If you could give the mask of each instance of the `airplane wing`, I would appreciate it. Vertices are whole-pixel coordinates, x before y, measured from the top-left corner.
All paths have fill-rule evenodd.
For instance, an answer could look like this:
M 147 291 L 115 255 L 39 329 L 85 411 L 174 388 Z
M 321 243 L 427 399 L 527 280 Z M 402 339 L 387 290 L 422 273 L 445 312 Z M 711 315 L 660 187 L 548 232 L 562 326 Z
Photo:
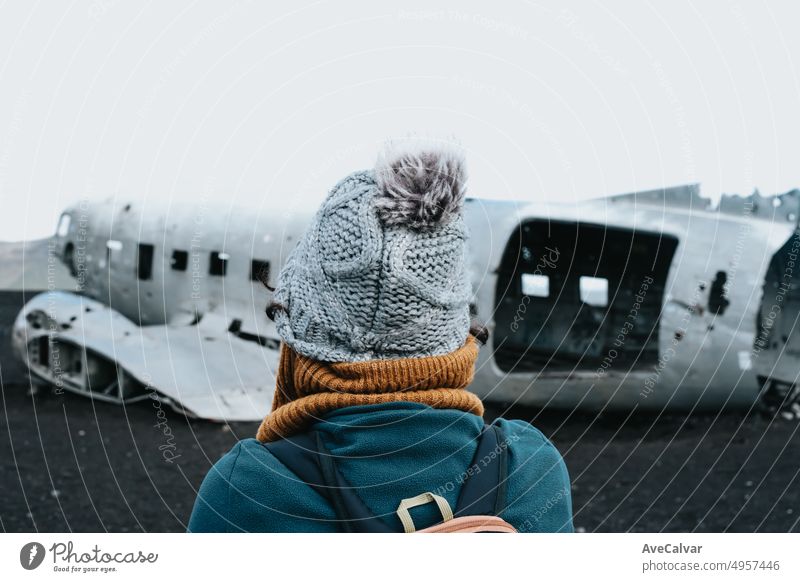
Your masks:
M 15 321 L 13 336 L 14 348 L 35 375 L 56 387 L 112 402 L 130 402 L 147 398 L 163 400 L 176 409 L 191 416 L 224 421 L 253 421 L 262 419 L 269 411 L 274 390 L 278 353 L 278 342 L 250 334 L 237 333 L 227 317 L 208 312 L 193 325 L 164 325 L 140 326 L 104 304 L 86 297 L 66 292 L 44 292 L 28 302 Z

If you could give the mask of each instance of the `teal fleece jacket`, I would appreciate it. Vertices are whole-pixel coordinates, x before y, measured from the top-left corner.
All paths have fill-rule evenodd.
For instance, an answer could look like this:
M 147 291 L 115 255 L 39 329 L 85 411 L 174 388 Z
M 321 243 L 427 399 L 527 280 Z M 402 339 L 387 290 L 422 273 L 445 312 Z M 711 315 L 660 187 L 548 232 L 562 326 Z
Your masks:
M 455 508 L 463 477 L 474 456 L 483 418 L 456 410 L 442 410 L 415 403 L 398 402 L 375 405 L 347 407 L 329 414 L 312 427 L 319 432 L 326 447 L 336 458 L 337 467 L 349 483 L 354 486 L 369 509 L 399 532 L 404 530 L 395 512 L 400 501 L 427 491 L 440 494 Z M 301 482 L 256 439 L 246 439 L 236 445 L 212 467 L 202 483 L 188 526 L 189 532 L 338 532 L 335 512 L 326 500 L 309 486 Z M 542 433 L 524 421 L 497 419 L 497 423 L 505 435 L 508 451 L 507 499 L 500 517 L 522 532 L 573 532 L 569 476 L 561 455 Z M 441 520 L 433 504 L 412 509 L 412 516 L 418 529 L 432 525 Z

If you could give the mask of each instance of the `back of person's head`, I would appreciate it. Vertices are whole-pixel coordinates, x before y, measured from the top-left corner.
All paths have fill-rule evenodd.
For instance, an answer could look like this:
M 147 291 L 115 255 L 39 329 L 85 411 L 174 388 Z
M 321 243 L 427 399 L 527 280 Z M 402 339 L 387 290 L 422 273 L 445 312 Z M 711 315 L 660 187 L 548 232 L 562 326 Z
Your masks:
M 412 138 L 387 144 L 374 169 L 352 173 L 334 186 L 281 271 L 270 311 L 282 340 L 298 354 L 323 362 L 345 362 L 424 357 L 450 353 L 464 345 L 470 330 L 469 303 L 471 288 L 465 262 L 466 233 L 463 218 L 466 176 L 463 152 L 451 143 Z

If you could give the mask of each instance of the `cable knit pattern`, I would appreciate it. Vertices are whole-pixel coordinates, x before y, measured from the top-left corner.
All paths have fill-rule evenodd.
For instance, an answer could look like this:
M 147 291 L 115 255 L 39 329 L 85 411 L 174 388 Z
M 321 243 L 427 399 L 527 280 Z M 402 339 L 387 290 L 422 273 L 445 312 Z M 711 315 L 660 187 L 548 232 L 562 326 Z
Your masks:
M 426 223 L 424 230 L 402 224 L 396 213 L 388 223 L 380 218 L 388 210 L 376 207 L 376 200 L 383 195 L 373 170 L 350 174 L 332 189 L 303 237 L 290 255 L 279 276 L 274 300 L 286 308 L 275 312 L 275 322 L 281 338 L 298 353 L 323 362 L 359 362 L 378 359 L 418 358 L 454 352 L 464 344 L 469 328 L 469 302 L 471 290 L 465 262 L 466 233 L 458 197 L 453 198 L 453 207 L 441 212 L 440 223 Z M 452 167 L 440 163 L 432 171 Z M 450 181 L 438 180 L 440 190 Z M 461 188 L 460 177 L 451 181 Z
M 463 346 L 451 353 L 421 358 L 331 363 L 320 362 L 297 353 L 286 344 L 282 347 L 272 411 L 263 421 L 257 433 L 257 439 L 263 442 L 275 441 L 303 430 L 326 413 L 344 407 L 398 401 L 419 402 L 433 407 L 461 410 L 481 416 L 484 411 L 481 399 L 465 389 L 473 379 L 475 362 L 478 352 L 477 340 L 469 335 Z

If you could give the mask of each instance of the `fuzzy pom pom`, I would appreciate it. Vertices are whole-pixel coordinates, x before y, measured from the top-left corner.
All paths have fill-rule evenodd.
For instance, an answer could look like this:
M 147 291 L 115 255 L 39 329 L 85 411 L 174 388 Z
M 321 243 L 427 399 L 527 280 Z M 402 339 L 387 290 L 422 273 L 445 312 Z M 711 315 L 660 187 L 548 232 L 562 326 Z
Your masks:
M 458 147 L 446 142 L 434 142 L 411 139 L 397 142 L 388 142 L 378 159 L 375 169 L 376 178 L 380 191 L 375 202 L 380 219 L 388 226 L 404 226 L 416 230 L 422 230 L 446 223 L 461 212 L 464 200 L 466 175 L 463 151 Z

